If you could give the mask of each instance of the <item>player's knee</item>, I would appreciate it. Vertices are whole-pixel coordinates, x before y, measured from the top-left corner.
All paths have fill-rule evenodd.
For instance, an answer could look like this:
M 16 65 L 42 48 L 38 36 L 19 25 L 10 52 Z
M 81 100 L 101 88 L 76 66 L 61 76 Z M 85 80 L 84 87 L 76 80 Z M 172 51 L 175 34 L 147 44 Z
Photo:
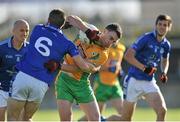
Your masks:
M 72 118 L 72 111 L 69 111 L 66 113 L 67 117 Z
M 13 111 L 8 110 L 7 113 L 7 121 L 17 121 L 18 119 L 18 114 L 17 114 Z
M 101 120 L 100 119 L 100 114 L 97 113 L 92 116 L 92 120 L 97 121 Z
M 157 113 L 159 114 L 157 115 L 165 115 L 167 112 L 167 108 L 162 106 L 162 107 L 159 108 Z
M 72 117 L 72 112 L 70 111 L 66 111 L 62 114 L 60 114 L 60 120 L 63 121 L 71 121 Z
M 123 111 L 122 112 L 123 108 L 122 106 L 121 108 L 117 110 L 118 114 L 121 115 Z
M 0 121 L 5 121 L 5 114 L 4 113 L 0 113 Z

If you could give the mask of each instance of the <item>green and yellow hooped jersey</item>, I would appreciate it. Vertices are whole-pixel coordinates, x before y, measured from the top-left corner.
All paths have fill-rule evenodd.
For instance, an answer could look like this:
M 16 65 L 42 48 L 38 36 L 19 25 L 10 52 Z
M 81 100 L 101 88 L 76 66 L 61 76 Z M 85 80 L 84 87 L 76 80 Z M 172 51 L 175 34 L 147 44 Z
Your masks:
M 98 45 L 94 44 L 89 44 L 81 43 L 81 42 L 78 38 L 75 42 L 76 45 L 80 48 L 81 48 L 81 50 L 83 54 L 82 54 L 83 56 L 81 57 L 83 57 L 91 63 L 95 65 L 95 66 L 99 66 L 104 64 L 107 61 L 108 57 L 109 50 Z M 75 79 L 80 80 L 84 72 L 82 71 L 77 72 L 71 73 L 74 77 Z M 66 55 L 65 58 L 65 62 L 68 64 L 72 64 L 76 65 L 71 56 L 70 55 Z

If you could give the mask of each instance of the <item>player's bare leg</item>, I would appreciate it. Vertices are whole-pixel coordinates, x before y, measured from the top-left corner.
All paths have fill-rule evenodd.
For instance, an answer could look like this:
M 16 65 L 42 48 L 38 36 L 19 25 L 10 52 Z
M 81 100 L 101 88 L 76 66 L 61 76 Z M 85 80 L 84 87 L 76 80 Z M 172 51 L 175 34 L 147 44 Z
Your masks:
M 105 103 L 103 102 L 98 102 L 98 106 L 99 106 L 100 113 L 102 113 L 102 112 L 105 107 Z M 87 121 L 88 120 L 86 116 L 85 115 L 78 120 L 79 121 Z
M 118 99 L 112 99 L 111 102 L 113 108 L 115 108 L 119 115 L 122 114 L 123 104 L 123 100 L 120 98 L 116 98 Z
M 146 101 L 148 102 L 150 106 L 154 109 L 157 115 L 157 121 L 164 121 L 165 119 L 166 114 L 167 110 L 164 98 L 161 93 L 162 92 L 157 92 L 159 93 L 149 93 L 146 95 L 145 96 Z
M 81 109 L 84 111 L 88 119 L 88 121 L 100 121 L 100 114 L 98 106 L 96 101 L 92 101 L 94 102 L 86 103 L 81 103 L 79 104 Z
M 18 121 L 21 111 L 22 111 L 25 104 L 25 101 L 21 101 L 10 98 L 8 99 L 7 114 L 7 120 L 10 121 Z
M 125 100 L 124 99 L 123 105 L 122 116 L 122 120 L 125 121 L 131 121 L 132 119 L 133 114 L 136 106 L 136 103 L 134 102 L 129 102 Z
M 38 109 L 40 105 L 39 103 L 33 102 L 28 102 L 30 101 L 26 102 L 25 107 L 24 105 L 24 110 L 20 113 L 23 114 L 22 112 L 24 112 L 23 122 L 24 121 L 31 121 L 31 119 L 34 114 Z
M 5 117 L 6 107 L 1 107 L 0 110 L 0 121 L 5 121 Z
M 23 121 L 24 119 L 24 109 L 23 109 L 20 114 L 18 121 Z
M 102 114 L 102 112 L 105 108 L 106 106 L 104 102 L 98 102 L 98 106 L 101 114 Z
M 103 111 L 106 107 L 106 103 L 104 102 L 98 102 L 98 104 L 100 111 L 101 117 L 101 121 L 105 121 L 107 119 L 103 117 L 102 113 Z
M 59 111 L 59 116 L 61 121 L 71 121 L 72 119 L 72 103 L 68 102 L 70 101 L 64 100 L 57 100 L 57 103 Z
M 123 107 L 123 100 L 120 98 L 117 99 L 115 99 L 111 100 L 111 105 L 112 103 L 113 108 L 115 108 L 118 113 L 117 115 L 112 115 L 105 120 L 112 121 L 117 121 L 121 120 L 121 116 Z

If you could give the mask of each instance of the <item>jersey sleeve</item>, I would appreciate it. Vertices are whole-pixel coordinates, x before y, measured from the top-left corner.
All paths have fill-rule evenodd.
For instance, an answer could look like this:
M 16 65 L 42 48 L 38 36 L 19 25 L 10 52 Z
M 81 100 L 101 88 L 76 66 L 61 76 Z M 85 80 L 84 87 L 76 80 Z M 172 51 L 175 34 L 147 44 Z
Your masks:
M 69 41 L 68 52 L 71 57 L 78 55 L 79 55 L 79 51 L 77 47 L 73 42 Z
M 117 46 L 117 49 L 123 52 L 125 52 L 126 48 L 123 44 L 119 43 Z
M 169 57 L 171 49 L 171 44 L 169 43 L 168 42 L 164 49 L 164 53 L 163 53 L 162 57 L 165 58 Z
M 145 36 L 143 36 L 145 35 L 141 36 L 131 45 L 131 49 L 132 48 L 136 51 L 138 51 L 142 49 L 145 45 L 147 41 L 146 40 Z

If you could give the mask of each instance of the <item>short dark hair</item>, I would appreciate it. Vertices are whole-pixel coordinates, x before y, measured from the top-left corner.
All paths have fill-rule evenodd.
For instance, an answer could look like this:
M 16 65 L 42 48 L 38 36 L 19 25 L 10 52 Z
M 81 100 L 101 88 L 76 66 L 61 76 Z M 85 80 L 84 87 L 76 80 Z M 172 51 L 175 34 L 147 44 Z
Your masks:
M 55 10 L 52 10 L 49 14 L 48 20 L 50 24 L 60 27 L 64 24 L 66 16 L 65 18 L 65 14 L 63 10 L 57 9 L 53 9 Z
M 108 25 L 105 27 L 108 31 L 115 31 L 117 35 L 118 38 L 120 39 L 122 36 L 122 31 L 121 26 L 117 23 L 112 23 Z
M 160 21 L 164 20 L 168 21 L 168 26 L 171 27 L 172 25 L 172 19 L 169 15 L 163 14 L 159 15 L 156 19 L 156 24 L 155 22 L 156 26 L 159 20 Z

